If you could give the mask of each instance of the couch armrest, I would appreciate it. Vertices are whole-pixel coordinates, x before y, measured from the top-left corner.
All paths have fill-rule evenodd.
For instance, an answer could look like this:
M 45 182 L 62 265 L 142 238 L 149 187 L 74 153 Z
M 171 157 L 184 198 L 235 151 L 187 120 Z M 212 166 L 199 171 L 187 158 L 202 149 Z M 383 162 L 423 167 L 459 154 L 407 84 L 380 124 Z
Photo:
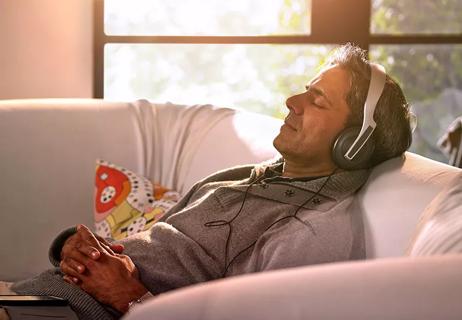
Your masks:
M 386 319 L 429 319 L 462 319 L 462 305 L 459 300 L 462 295 L 462 255 L 452 256 L 437 256 L 422 258 L 400 258 L 331 264 L 291 269 L 243 276 L 199 285 L 162 295 L 133 310 L 125 319 L 129 320 L 156 319 L 194 320 L 245 319 L 353 319 L 357 320 Z

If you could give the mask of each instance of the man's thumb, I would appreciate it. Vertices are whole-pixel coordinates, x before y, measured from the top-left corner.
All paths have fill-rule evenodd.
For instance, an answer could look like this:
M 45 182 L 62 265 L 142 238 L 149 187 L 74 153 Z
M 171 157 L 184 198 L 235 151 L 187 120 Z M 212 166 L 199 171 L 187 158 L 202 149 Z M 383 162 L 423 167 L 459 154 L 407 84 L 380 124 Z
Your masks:
M 113 253 L 121 254 L 123 252 L 124 248 L 125 247 L 121 244 L 110 244 L 110 248 L 115 252 Z

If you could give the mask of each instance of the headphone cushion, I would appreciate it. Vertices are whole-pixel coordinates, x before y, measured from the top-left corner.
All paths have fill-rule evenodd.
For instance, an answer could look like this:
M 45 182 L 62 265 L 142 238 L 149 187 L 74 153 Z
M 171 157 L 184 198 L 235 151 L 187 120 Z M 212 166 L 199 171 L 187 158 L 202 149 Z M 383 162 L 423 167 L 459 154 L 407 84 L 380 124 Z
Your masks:
M 358 153 L 351 161 L 344 157 L 348 150 L 354 142 L 360 131 L 362 127 L 351 127 L 346 129 L 345 129 L 339 134 L 334 143 L 332 149 L 332 158 L 334 162 L 339 168 L 347 170 L 351 170 L 367 168 L 369 167 L 369 161 L 374 151 L 375 147 L 374 139 L 372 135 Z

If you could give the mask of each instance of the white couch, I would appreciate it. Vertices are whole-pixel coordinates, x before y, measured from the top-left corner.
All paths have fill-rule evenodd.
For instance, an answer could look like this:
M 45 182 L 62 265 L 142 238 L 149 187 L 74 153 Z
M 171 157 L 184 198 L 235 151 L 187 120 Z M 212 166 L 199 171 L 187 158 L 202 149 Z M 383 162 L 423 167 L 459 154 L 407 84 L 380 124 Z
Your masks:
M 50 266 L 46 257 L 49 243 L 61 229 L 80 223 L 93 225 L 93 203 L 95 159 L 104 159 L 125 167 L 154 181 L 183 193 L 197 180 L 217 170 L 239 164 L 260 162 L 278 155 L 271 142 L 278 131 L 282 121 L 261 115 L 211 106 L 182 106 L 171 104 L 152 104 L 144 100 L 131 103 L 84 99 L 0 100 L 0 216 L 0 280 L 11 281 L 28 277 Z M 396 258 L 404 256 L 421 214 L 434 197 L 452 180 L 458 178 L 462 170 L 439 163 L 412 153 L 406 153 L 406 157 L 389 160 L 374 169 L 368 181 L 358 194 L 355 205 L 365 219 L 367 258 L 376 260 L 292 269 L 249 276 L 202 285 L 159 297 L 136 310 L 128 318 L 173 319 L 280 319 L 282 314 L 271 310 L 270 306 L 288 315 L 287 319 L 307 319 L 311 310 L 324 313 L 313 313 L 313 319 L 340 317 L 349 301 L 364 301 L 368 309 L 379 310 L 384 302 L 378 288 L 388 297 L 402 290 L 422 305 L 420 310 L 405 310 L 410 315 L 429 314 L 424 307 L 430 306 L 412 293 L 425 290 L 427 274 L 436 268 L 443 270 L 442 279 L 431 281 L 441 284 L 430 291 L 434 294 L 454 295 L 446 282 L 458 273 L 458 285 L 462 286 L 462 261 L 458 255 L 437 258 Z M 398 288 L 404 276 L 418 274 L 416 282 L 423 283 L 422 288 Z M 304 294 L 291 295 L 291 290 L 304 277 L 310 284 Z M 354 294 L 354 278 L 369 274 L 368 282 L 362 277 L 363 288 Z M 322 279 L 338 279 L 337 286 L 330 281 L 325 287 Z M 330 303 L 312 298 L 330 296 Z M 281 294 L 272 296 L 263 294 L 272 290 Z M 351 318 L 362 318 L 354 313 Z M 253 302 L 250 297 L 260 297 Z

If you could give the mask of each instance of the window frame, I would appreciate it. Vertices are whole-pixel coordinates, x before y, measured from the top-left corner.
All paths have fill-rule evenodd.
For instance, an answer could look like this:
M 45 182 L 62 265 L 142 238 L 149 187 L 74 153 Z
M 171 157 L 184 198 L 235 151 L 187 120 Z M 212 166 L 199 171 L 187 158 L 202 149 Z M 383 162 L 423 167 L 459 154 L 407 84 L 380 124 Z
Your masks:
M 408 34 L 396 35 L 374 34 L 370 33 L 371 0 L 344 0 L 340 1 L 324 0 L 312 0 L 311 34 L 307 35 L 248 36 L 130 36 L 108 35 L 104 34 L 104 0 L 94 0 L 94 54 L 93 77 L 93 98 L 104 98 L 104 45 L 116 43 L 137 44 L 151 44 L 155 43 L 164 44 L 251 44 L 314 44 L 323 45 L 342 44 L 348 42 L 354 43 L 367 51 L 371 45 L 416 44 L 462 44 L 462 34 Z

